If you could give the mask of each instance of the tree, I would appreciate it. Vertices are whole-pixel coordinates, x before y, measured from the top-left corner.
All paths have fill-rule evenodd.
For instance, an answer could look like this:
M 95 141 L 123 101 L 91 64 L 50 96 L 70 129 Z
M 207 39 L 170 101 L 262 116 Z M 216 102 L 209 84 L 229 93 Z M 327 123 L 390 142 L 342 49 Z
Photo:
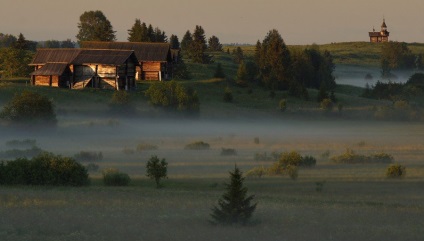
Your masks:
M 180 43 L 178 37 L 175 35 L 171 35 L 170 40 L 171 49 L 180 49 Z
M 142 42 L 142 36 L 143 28 L 140 19 L 136 19 L 134 25 L 128 31 L 128 35 L 129 35 L 127 39 L 130 42 Z
M 242 173 L 236 165 L 233 172 L 229 172 L 230 176 L 230 184 L 226 183 L 225 186 L 226 191 L 218 201 L 218 206 L 213 206 L 211 216 L 213 220 L 209 221 L 213 224 L 220 224 L 225 225 L 238 224 L 247 225 L 252 215 L 256 208 L 257 203 L 250 205 L 255 195 L 247 196 L 248 189 L 243 186 L 244 177 L 242 177 Z
M 209 49 L 211 51 L 219 51 L 219 52 L 223 51 L 222 46 L 222 44 L 220 42 L 218 37 L 214 36 L 211 36 L 213 37 L 210 37 L 208 41 Z
M 411 52 L 406 43 L 396 42 L 387 42 L 382 45 L 381 57 L 382 77 L 387 78 L 391 76 L 390 71 L 400 69 L 413 69 L 415 66 L 415 56 Z
M 172 110 L 186 111 L 191 112 L 195 112 L 199 111 L 199 99 L 197 94 L 194 90 L 190 88 L 186 90 L 181 84 L 173 80 L 168 82 L 159 82 L 152 84 L 149 88 L 145 93 L 146 96 L 150 98 L 150 102 L 155 106 L 160 106 Z
M 34 53 L 31 51 L 10 47 L 8 48 L 0 48 L 0 71 L 2 71 L 2 77 L 27 77 L 33 69 L 27 65 L 31 62 L 33 57 Z
M 173 65 L 173 78 L 178 80 L 187 80 L 191 78 L 190 73 L 183 59 L 181 51 L 179 51 L 178 54 L 178 62 L 174 64 Z
M 18 39 L 14 36 L 13 35 L 0 33 L 0 48 L 5 48 L 13 46 L 13 45 L 17 40 Z
M 115 41 L 116 39 L 115 32 L 110 22 L 101 11 L 97 10 L 97 11 L 87 11 L 83 13 L 80 17 L 80 22 L 78 23 L 78 27 L 79 31 L 76 37 L 79 42 L 84 41 Z
M 44 46 L 46 48 L 60 48 L 61 46 L 60 41 L 56 40 L 47 40 L 49 41 L 45 41 Z
M 242 61 L 239 65 L 239 67 L 237 73 L 237 80 L 239 81 L 244 82 L 247 80 L 247 76 L 246 65 Z
M 71 39 L 67 39 L 61 42 L 61 48 L 75 48 L 75 44 Z
M 262 43 L 260 47 L 259 68 L 261 79 L 266 86 L 271 89 L 286 89 L 289 87 L 290 77 L 290 73 L 289 71 L 291 63 L 290 53 L 281 36 L 276 29 L 272 29 L 274 30 L 269 31 Z
M 191 32 L 188 30 L 187 30 L 181 42 L 181 48 L 184 52 L 189 53 L 190 53 L 190 51 L 191 45 L 193 40 Z
M 160 180 L 164 178 L 167 178 L 167 168 L 168 164 L 165 159 L 161 159 L 161 160 L 156 156 L 152 156 L 146 165 L 147 177 L 151 178 L 149 179 L 154 179 L 156 183 L 156 187 L 159 188 L 161 187 Z
M 34 92 L 27 91 L 23 91 L 23 92 L 14 96 L 11 101 L 4 106 L 2 112 L 0 112 L 0 118 L 4 119 L 12 123 L 37 124 L 51 124 L 56 125 L 57 120 L 53 105 L 53 103 L 46 97 Z
M 217 66 L 214 76 L 214 78 L 225 78 L 225 75 L 222 68 L 221 63 L 218 63 Z
M 28 50 L 28 41 L 27 41 L 22 33 L 20 33 L 18 38 L 16 42 L 12 45 L 14 47 L 12 48 L 23 50 Z
M 210 58 L 209 56 L 205 54 L 207 47 L 205 33 L 204 29 L 200 26 L 196 25 L 195 29 L 193 33 L 192 40 L 190 47 L 190 57 L 194 63 L 200 63 L 205 64 L 210 63 Z
M 239 47 L 237 47 L 237 48 L 233 50 L 233 59 L 234 63 L 240 64 L 244 59 L 244 55 L 243 50 Z

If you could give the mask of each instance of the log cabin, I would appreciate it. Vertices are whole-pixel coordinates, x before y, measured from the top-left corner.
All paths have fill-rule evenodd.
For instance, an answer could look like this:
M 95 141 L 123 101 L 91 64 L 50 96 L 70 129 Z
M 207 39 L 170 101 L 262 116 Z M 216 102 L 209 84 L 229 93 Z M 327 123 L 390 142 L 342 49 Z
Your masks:
M 34 67 L 35 71 L 31 73 L 31 81 L 32 85 L 36 85 L 77 89 L 88 87 L 106 89 L 114 89 L 118 90 L 123 89 L 128 90 L 136 87 L 135 81 L 136 67 L 140 64 L 133 51 L 129 50 L 113 50 L 109 49 L 105 50 L 95 49 L 38 49 L 33 60 L 29 65 Z
M 87 41 L 82 41 L 80 44 L 81 48 L 86 49 L 110 49 L 129 50 L 133 50 L 139 62 L 139 66 L 137 66 L 136 71 L 136 79 L 139 80 L 159 80 L 159 81 L 171 79 L 172 77 L 172 68 L 173 60 L 170 45 L 171 44 L 165 43 L 131 42 L 109 42 Z

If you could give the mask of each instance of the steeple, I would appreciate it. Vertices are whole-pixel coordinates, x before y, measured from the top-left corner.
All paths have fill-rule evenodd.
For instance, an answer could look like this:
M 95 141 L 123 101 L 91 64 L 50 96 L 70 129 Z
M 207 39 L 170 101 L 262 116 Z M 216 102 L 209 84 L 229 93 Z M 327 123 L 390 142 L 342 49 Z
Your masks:
M 383 22 L 381 26 L 381 31 L 383 32 L 387 31 L 387 26 L 385 22 L 385 20 L 383 17 Z

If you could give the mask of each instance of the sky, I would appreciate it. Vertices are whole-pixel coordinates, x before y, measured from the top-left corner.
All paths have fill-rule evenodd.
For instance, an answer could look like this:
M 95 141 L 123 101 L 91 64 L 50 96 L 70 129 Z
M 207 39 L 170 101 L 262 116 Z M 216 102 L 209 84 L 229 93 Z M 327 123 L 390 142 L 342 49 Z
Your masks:
M 213 35 L 217 36 L 221 43 L 240 43 L 255 44 L 257 40 L 263 40 L 268 31 L 272 29 L 277 29 L 287 44 L 293 45 L 300 44 L 322 44 L 336 42 L 369 41 L 368 32 L 374 28 L 379 31 L 384 17 L 391 36 L 389 40 L 411 42 L 424 42 L 424 0 L 418 0 L 256 0 L 102 0 L 0 0 L 0 33 L 18 35 L 22 32 L 27 39 L 36 41 L 49 40 L 64 40 L 69 38 L 75 41 L 78 30 L 77 26 L 80 15 L 86 11 L 99 10 L 108 18 L 116 32 L 118 41 L 127 41 L 128 34 L 127 30 L 131 28 L 137 18 L 166 32 L 167 36 L 176 35 L 181 39 L 187 30 L 193 31 L 197 24 L 204 28 L 207 38 Z

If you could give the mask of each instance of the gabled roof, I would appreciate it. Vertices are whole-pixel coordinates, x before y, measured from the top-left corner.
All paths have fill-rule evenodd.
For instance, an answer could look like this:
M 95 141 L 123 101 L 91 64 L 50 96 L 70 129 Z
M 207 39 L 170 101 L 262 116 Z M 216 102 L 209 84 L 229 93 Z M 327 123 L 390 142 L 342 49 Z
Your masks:
M 127 59 L 133 59 L 134 63 L 138 64 L 138 61 L 133 51 L 129 50 L 118 50 L 102 49 L 104 50 L 96 49 L 82 49 L 76 57 L 71 63 L 76 65 L 85 64 L 97 64 L 116 65 L 120 65 L 124 64 Z
M 68 66 L 68 63 L 46 63 L 43 67 L 31 73 L 31 75 L 45 76 L 54 75 L 62 75 L 65 71 Z
M 101 64 L 120 65 L 124 64 L 127 59 L 131 58 L 134 62 L 134 63 L 138 64 L 138 60 L 133 52 L 135 51 L 127 50 L 96 49 L 95 49 L 37 49 L 37 51 L 32 62 L 28 65 L 41 65 L 49 63 L 56 63 L 77 64 Z
M 168 62 L 172 60 L 171 55 L 170 44 L 166 43 L 129 42 L 110 42 L 88 41 L 82 41 L 80 44 L 81 48 L 86 49 L 111 49 L 130 50 L 134 50 L 138 60 L 142 62 Z
M 40 65 L 48 63 L 48 62 L 53 63 L 71 63 L 79 53 L 80 53 L 81 49 L 58 49 L 51 48 L 47 49 L 37 49 L 37 51 L 32 62 L 28 65 Z

